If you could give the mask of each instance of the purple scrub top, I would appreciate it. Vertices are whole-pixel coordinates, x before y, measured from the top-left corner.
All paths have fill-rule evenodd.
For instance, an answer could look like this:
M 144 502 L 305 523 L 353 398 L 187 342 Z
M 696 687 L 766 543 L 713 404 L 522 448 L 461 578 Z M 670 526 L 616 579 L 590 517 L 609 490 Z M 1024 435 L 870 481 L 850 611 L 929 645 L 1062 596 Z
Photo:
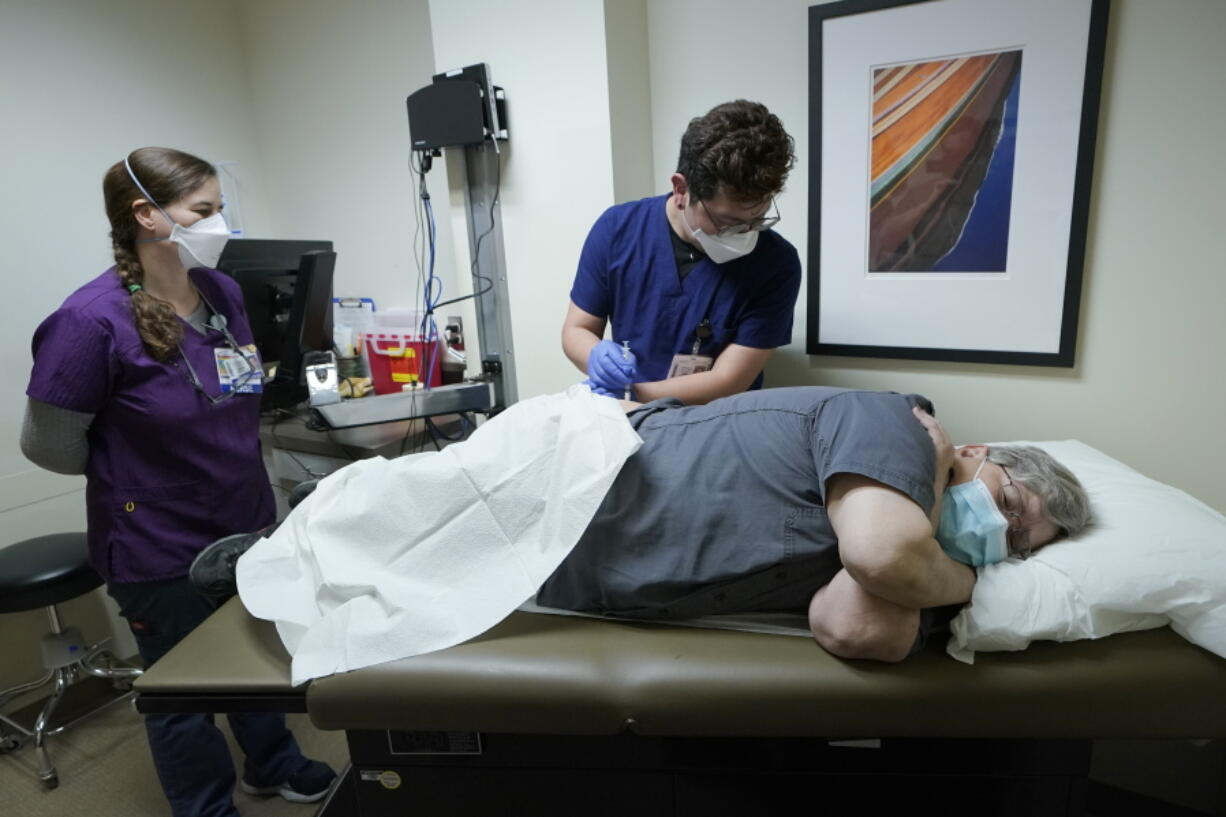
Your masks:
M 230 534 L 257 530 L 275 521 L 275 505 L 261 453 L 259 438 L 259 394 L 240 394 L 214 406 L 192 384 L 181 356 L 164 363 L 149 356 L 136 328 L 128 295 L 113 267 L 72 294 L 35 332 L 28 397 L 62 408 L 96 415 L 88 431 L 89 452 L 86 497 L 91 565 L 109 582 L 136 582 L 185 576 L 196 553 L 214 540 Z M 207 301 L 228 319 L 228 328 L 241 346 L 253 341 L 237 284 L 219 271 L 193 268 L 188 275 Z M 203 335 L 185 324 L 182 346 L 207 393 L 216 397 L 221 393 L 213 349 L 226 346 L 223 334 L 211 328 Z

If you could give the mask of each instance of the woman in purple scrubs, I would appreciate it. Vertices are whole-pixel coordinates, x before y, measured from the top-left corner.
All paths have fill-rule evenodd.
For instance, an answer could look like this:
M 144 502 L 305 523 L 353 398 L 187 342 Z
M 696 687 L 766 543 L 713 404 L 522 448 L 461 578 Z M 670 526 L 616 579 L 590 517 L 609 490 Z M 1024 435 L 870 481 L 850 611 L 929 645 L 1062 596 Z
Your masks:
M 90 557 L 128 621 L 146 666 L 156 661 L 213 612 L 213 604 L 195 591 L 186 578 L 193 557 L 211 541 L 232 533 L 259 529 L 274 522 L 275 507 L 257 436 L 262 372 L 237 284 L 214 268 L 228 236 L 216 170 L 207 162 L 180 151 L 152 147 L 137 150 L 107 170 L 102 183 L 116 264 L 74 292 L 36 329 L 22 449 L 33 462 L 56 472 L 85 474 Z M 148 737 L 161 783 L 176 817 L 238 817 L 232 798 L 235 776 L 226 742 L 210 715 L 147 715 Z M 233 733 L 246 755 L 241 785 L 246 792 L 308 802 L 324 797 L 335 775 L 326 765 L 303 757 L 281 714 L 229 714 Z

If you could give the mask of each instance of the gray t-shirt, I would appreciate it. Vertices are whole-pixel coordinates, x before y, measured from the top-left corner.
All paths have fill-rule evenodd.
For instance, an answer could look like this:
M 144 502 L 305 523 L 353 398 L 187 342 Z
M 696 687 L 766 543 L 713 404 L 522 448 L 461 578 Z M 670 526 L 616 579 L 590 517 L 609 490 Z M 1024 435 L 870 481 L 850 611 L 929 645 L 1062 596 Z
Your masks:
M 628 460 L 575 549 L 540 589 L 537 599 L 541 605 L 621 616 L 666 619 L 725 613 L 805 610 L 816 590 L 831 580 L 841 567 L 836 539 L 824 509 L 825 482 L 837 473 L 857 473 L 904 492 L 928 514 L 934 501 L 935 451 L 929 435 L 911 412 L 912 405 L 932 406 L 920 396 L 819 387 L 766 389 L 721 399 L 704 406 L 684 406 L 674 399 L 653 401 L 628 415 L 645 444 Z

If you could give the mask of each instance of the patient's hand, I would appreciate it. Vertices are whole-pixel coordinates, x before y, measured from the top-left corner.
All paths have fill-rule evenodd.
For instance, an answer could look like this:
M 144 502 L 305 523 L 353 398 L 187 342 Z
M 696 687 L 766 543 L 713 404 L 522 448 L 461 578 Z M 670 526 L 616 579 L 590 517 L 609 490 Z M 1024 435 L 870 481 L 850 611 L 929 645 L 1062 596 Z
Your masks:
M 954 459 L 954 447 L 950 439 L 940 423 L 935 417 L 916 405 L 912 409 L 913 413 L 928 433 L 935 447 L 938 473 L 948 473 L 952 467 Z
M 897 662 L 908 656 L 917 636 L 920 620 L 920 610 L 898 605 L 867 592 L 844 569 L 814 595 L 809 607 L 809 620 L 811 631 L 819 644 L 830 653 L 842 658 Z
M 621 399 L 617 400 L 625 412 L 628 412 L 644 404 L 630 400 Z
M 913 413 L 929 434 L 935 449 L 936 462 L 934 484 L 934 501 L 929 518 L 934 532 L 939 524 L 941 506 L 943 495 L 948 486 L 954 460 L 954 446 L 939 421 L 931 414 L 917 406 L 912 409 Z

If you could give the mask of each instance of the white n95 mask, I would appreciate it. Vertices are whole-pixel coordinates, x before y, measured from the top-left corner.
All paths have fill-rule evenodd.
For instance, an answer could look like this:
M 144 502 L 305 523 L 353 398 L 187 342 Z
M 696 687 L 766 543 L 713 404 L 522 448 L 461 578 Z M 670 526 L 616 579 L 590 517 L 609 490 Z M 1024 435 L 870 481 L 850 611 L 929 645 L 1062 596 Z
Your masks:
M 753 251 L 759 235 L 757 231 L 750 231 L 743 233 L 724 237 L 708 235 L 701 230 L 693 230 L 692 234 L 699 243 L 703 250 L 714 263 L 721 264 L 744 256 Z
M 202 267 L 214 268 L 218 262 L 224 248 L 230 237 L 230 230 L 221 213 L 216 213 L 187 227 L 178 224 L 163 213 L 172 224 L 170 236 L 166 239 L 178 245 L 180 259 L 185 268 Z
M 172 225 L 170 235 L 166 238 L 159 238 L 144 240 L 148 242 L 161 241 L 169 241 L 178 245 L 180 261 L 185 268 L 203 267 L 214 268 L 218 262 L 224 248 L 230 237 L 230 230 L 221 213 L 216 213 L 187 227 L 178 224 L 145 189 L 134 173 L 125 156 L 125 166 L 130 177 L 136 186 L 149 202 L 153 204 L 168 222 Z
M 698 243 L 703 251 L 714 263 L 719 264 L 725 263 L 747 255 L 752 252 L 756 245 L 759 233 L 753 230 L 733 235 L 720 235 L 712 236 L 699 229 L 691 227 L 683 210 L 682 215 L 687 228 Z

